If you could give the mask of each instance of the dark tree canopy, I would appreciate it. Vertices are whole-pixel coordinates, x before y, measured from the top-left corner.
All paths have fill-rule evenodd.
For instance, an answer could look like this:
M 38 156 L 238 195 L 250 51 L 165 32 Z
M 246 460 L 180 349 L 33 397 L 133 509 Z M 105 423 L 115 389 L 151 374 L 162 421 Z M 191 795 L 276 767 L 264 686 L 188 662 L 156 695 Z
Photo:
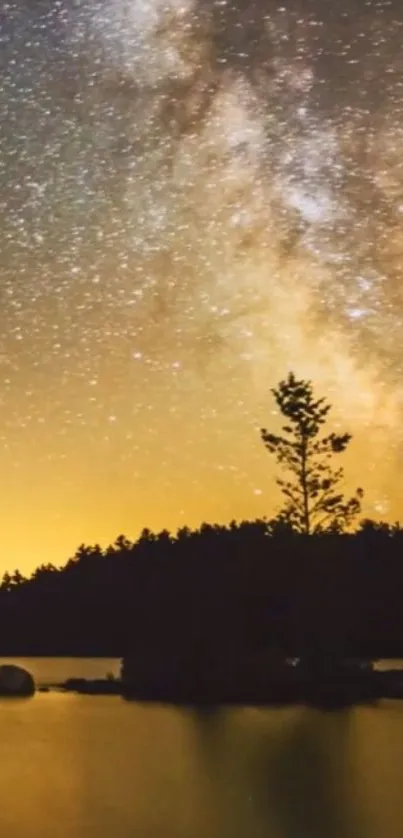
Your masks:
M 341 489 L 344 473 L 342 468 L 333 468 L 332 462 L 335 456 L 345 451 L 351 439 L 351 435 L 347 433 L 340 435 L 333 433 L 321 436 L 321 430 L 327 419 L 331 406 L 323 398 L 315 399 L 311 382 L 307 380 L 298 380 L 293 373 L 289 373 L 288 378 L 282 381 L 272 391 L 280 412 L 286 421 L 282 428 L 283 436 L 276 435 L 265 429 L 261 430 L 262 439 L 268 451 L 274 455 L 286 474 L 285 479 L 276 479 L 286 501 L 279 517 L 298 532 L 309 534 L 327 532 L 343 532 L 350 526 L 361 510 L 362 489 L 358 488 L 353 496 L 346 499 Z
M 183 528 L 175 533 L 143 532 L 135 543 L 122 535 L 107 547 L 83 545 L 63 568 L 41 564 L 28 579 L 18 572 L 5 574 L 0 589 L 0 651 L 3 656 L 50 655 L 119 657 L 128 652 L 147 665 L 156 656 L 185 672 L 198 670 L 212 678 L 209 660 L 217 660 L 220 670 L 230 659 L 245 661 L 245 683 L 250 683 L 252 669 L 258 677 L 265 677 L 268 656 L 274 651 L 287 656 L 335 654 L 340 650 L 349 657 L 403 657 L 403 618 L 401 602 L 403 583 L 403 527 L 364 519 L 357 531 L 340 534 L 327 532 L 304 538 L 283 521 L 262 519 L 257 521 L 232 522 L 226 526 L 203 523 L 197 530 Z M 252 663 L 263 654 L 265 662 L 262 666 Z

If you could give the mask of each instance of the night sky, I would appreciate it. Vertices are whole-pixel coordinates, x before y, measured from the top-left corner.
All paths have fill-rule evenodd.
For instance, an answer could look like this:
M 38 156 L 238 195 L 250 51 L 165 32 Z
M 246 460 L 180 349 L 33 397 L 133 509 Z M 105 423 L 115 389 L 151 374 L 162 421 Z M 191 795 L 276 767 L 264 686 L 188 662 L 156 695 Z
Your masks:
M 1 506 L 0 568 L 30 570 L 41 562 L 64 563 L 81 541 L 110 543 L 121 531 L 134 539 L 144 526 L 155 529 L 275 514 L 279 497 L 274 485 L 275 468 L 260 439 L 259 427 L 279 428 L 270 389 L 291 370 L 314 381 L 317 392 L 332 401 L 334 427 L 355 435 L 344 461 L 349 486 L 366 488 L 364 514 L 394 520 L 401 515 L 403 353 L 403 7 L 400 0 L 301 0 L 287 3 L 216 0 L 23 0 L 2 5 L 0 21 L 0 444 Z

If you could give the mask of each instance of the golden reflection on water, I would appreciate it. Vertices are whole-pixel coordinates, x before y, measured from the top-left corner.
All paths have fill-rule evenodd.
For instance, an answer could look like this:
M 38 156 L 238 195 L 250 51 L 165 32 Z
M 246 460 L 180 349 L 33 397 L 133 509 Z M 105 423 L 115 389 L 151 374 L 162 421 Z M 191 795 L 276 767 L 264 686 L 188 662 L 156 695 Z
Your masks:
M 401 838 L 403 832 L 401 797 L 402 782 L 403 703 L 384 702 L 378 707 L 353 708 L 333 713 L 301 708 L 279 709 L 218 709 L 209 711 L 125 702 L 115 696 L 95 697 L 52 693 L 38 694 L 29 701 L 0 701 L 1 766 L 0 771 L 0 834 L 8 838 L 224 838 Z
M 354 773 L 357 778 L 357 789 L 362 808 L 366 810 L 369 827 L 368 838 L 377 838 L 383 836 L 387 838 L 401 838 L 403 831 L 403 701 L 382 701 L 378 707 L 363 708 L 355 713 L 355 723 L 352 730 L 352 745 L 354 756 Z

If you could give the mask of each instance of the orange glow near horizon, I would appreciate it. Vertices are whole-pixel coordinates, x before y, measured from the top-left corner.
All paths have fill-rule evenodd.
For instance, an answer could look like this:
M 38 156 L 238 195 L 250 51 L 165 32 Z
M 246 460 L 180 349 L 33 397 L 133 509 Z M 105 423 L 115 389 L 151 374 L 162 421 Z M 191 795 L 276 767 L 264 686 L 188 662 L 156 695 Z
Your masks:
M 399 482 L 402 452 L 402 307 L 403 109 L 403 66 L 393 42 L 403 29 L 403 11 L 394 3 L 351 4 L 332 12 L 319 0 L 306 0 L 296 13 L 293 2 L 268 10 L 263 2 L 244 8 L 195 0 L 140 3 L 83 0 L 82 4 L 37 4 L 9 8 L 2 47 L 4 82 L 0 95 L 0 189 L 1 200 L 0 469 L 3 491 L 0 570 L 30 572 L 40 563 L 64 564 L 81 542 L 108 545 L 122 532 L 134 541 L 145 526 L 154 530 L 275 515 L 279 505 L 274 466 L 260 439 L 259 427 L 279 428 L 270 389 L 291 370 L 314 383 L 315 391 L 333 404 L 328 425 L 354 434 L 351 446 L 342 458 L 348 488 L 365 488 L 364 515 L 393 521 L 402 517 Z

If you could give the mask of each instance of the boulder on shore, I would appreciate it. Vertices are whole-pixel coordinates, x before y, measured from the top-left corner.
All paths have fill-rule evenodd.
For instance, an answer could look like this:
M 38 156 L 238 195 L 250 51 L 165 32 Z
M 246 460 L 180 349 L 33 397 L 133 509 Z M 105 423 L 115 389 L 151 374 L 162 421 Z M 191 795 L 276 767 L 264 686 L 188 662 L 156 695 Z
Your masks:
M 30 696 L 35 693 L 35 683 L 31 674 L 23 668 L 15 665 L 6 664 L 8 665 L 0 665 L 0 697 L 8 696 L 23 697 Z

